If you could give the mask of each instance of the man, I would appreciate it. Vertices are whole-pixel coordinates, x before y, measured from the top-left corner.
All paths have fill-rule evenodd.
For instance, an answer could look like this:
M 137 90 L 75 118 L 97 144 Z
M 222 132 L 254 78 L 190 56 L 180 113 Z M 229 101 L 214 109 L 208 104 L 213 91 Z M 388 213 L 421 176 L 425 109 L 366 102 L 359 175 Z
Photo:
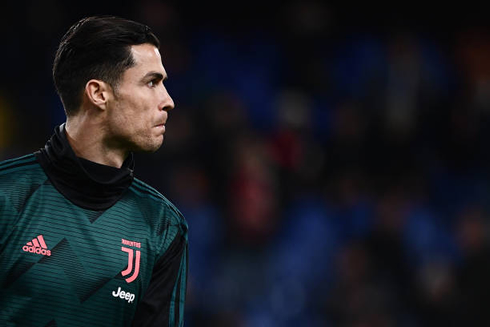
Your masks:
M 187 225 L 183 216 L 169 201 L 154 189 L 133 177 L 133 151 L 153 152 L 161 146 L 169 111 L 175 106 L 163 83 L 167 77 L 159 52 L 159 41 L 147 26 L 121 18 L 100 16 L 82 19 L 71 27 L 61 40 L 54 62 L 53 77 L 67 116 L 66 123 L 56 128 L 54 134 L 43 149 L 33 154 L 0 163 L 0 326 L 183 326 L 183 320 L 187 275 Z

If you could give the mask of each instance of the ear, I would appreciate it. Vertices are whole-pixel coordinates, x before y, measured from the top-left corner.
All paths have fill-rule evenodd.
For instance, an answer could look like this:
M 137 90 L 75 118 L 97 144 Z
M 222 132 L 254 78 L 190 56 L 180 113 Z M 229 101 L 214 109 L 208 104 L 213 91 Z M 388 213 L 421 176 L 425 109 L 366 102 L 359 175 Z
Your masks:
M 112 89 L 109 84 L 100 80 L 92 79 L 87 82 L 85 88 L 85 94 L 90 102 L 101 109 L 106 110 L 107 102 L 112 93 Z

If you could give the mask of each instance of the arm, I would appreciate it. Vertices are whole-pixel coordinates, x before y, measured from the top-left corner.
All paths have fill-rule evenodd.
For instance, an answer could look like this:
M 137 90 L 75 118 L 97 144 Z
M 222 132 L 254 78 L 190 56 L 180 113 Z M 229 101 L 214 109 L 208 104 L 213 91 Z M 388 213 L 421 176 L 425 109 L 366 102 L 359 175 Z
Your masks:
M 188 247 L 186 235 L 178 233 L 171 244 L 164 256 L 157 261 L 148 287 L 145 294 L 139 303 L 131 326 L 141 327 L 146 326 L 183 326 L 185 297 L 186 293 L 188 262 Z

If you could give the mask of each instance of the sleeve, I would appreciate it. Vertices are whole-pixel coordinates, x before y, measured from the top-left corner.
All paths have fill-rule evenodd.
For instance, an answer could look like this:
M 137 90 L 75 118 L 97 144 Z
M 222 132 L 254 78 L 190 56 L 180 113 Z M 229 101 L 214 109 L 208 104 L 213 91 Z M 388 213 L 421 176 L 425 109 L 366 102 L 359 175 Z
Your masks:
M 186 230 L 179 232 L 170 245 L 165 255 L 158 260 L 153 270 L 152 276 L 148 287 L 143 297 L 140 301 L 131 326 L 137 327 L 170 326 L 184 326 L 184 309 L 187 283 L 188 261 L 188 244 Z

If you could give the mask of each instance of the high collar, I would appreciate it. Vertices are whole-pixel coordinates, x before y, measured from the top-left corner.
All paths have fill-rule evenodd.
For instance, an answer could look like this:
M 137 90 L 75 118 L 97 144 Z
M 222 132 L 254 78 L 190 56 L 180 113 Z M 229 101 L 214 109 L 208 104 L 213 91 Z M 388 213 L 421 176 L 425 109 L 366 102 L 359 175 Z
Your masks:
M 36 157 L 43 168 L 54 187 L 69 200 L 76 205 L 86 209 L 95 210 L 106 210 L 116 203 L 130 186 L 133 180 L 134 159 L 132 154 L 125 160 L 121 168 L 117 168 L 96 163 L 76 156 L 68 141 L 64 124 L 56 127 L 52 136 L 41 150 L 36 153 Z

